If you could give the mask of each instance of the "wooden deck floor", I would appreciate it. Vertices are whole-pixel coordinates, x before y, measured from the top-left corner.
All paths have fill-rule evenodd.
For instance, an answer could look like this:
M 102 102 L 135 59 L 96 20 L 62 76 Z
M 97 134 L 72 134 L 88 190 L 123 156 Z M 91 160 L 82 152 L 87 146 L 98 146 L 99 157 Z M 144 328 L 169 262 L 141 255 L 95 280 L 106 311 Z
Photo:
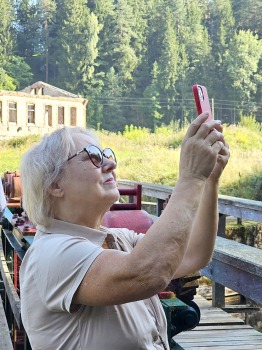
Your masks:
M 231 315 L 218 308 L 213 308 L 210 302 L 200 296 L 196 296 L 195 301 L 201 309 L 201 320 L 199 326 L 192 330 L 181 333 L 174 337 L 174 339 L 177 344 L 174 350 L 251 350 L 262 350 L 262 334 L 251 327 L 247 325 L 245 325 L 243 320 L 237 317 Z

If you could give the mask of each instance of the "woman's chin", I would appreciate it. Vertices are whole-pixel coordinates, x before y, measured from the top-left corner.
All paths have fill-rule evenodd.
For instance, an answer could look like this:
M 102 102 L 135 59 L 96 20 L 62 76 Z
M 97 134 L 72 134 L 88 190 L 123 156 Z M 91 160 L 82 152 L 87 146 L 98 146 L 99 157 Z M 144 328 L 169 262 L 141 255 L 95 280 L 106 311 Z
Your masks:
M 110 207 L 116 202 L 120 199 L 120 195 L 118 190 L 117 188 L 113 188 L 109 191 L 107 191 L 107 199 L 110 204 L 109 203 L 109 207 Z

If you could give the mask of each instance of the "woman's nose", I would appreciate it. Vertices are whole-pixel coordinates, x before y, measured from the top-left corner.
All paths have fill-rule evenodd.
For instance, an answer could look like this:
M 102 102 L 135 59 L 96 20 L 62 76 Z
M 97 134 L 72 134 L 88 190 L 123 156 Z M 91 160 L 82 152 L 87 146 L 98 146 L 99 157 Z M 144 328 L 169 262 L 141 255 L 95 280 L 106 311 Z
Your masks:
M 105 172 L 114 170 L 117 166 L 117 163 L 113 160 L 109 159 L 105 157 L 103 158 L 102 171 L 106 171 Z

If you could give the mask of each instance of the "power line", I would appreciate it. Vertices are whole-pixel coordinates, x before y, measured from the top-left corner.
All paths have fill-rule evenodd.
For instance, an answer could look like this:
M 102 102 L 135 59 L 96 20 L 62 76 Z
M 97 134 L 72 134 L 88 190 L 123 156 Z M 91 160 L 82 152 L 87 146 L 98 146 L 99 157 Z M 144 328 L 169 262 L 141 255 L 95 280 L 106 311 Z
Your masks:
M 169 101 L 168 99 L 158 99 L 152 100 L 151 98 L 139 97 L 103 97 L 99 97 L 92 100 L 93 103 L 108 105 L 111 103 L 118 103 L 122 105 L 128 102 L 127 106 L 133 105 L 138 106 L 143 106 L 144 102 L 154 103 L 162 105 L 166 104 L 170 106 L 180 106 L 181 103 L 188 102 L 194 106 L 194 102 L 193 98 L 187 99 L 178 98 L 173 101 Z M 233 107 L 241 106 L 242 107 L 253 105 L 255 107 L 262 107 L 262 103 L 257 103 L 252 101 L 226 100 L 214 100 L 214 105 L 218 106 L 222 105 L 223 106 L 229 105 Z

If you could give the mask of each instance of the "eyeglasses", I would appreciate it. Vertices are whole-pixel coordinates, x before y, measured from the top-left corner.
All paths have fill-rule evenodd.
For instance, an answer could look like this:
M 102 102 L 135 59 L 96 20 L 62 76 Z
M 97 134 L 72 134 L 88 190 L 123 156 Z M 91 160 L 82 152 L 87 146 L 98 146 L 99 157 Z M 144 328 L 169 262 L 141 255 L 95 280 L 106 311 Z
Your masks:
M 117 161 L 114 153 L 112 149 L 108 148 L 106 148 L 102 151 L 97 147 L 93 145 L 88 145 L 90 146 L 87 146 L 72 156 L 68 158 L 68 162 L 70 160 L 81 153 L 85 151 L 88 155 L 89 158 L 95 167 L 99 168 L 102 167 L 104 157 L 117 163 Z

